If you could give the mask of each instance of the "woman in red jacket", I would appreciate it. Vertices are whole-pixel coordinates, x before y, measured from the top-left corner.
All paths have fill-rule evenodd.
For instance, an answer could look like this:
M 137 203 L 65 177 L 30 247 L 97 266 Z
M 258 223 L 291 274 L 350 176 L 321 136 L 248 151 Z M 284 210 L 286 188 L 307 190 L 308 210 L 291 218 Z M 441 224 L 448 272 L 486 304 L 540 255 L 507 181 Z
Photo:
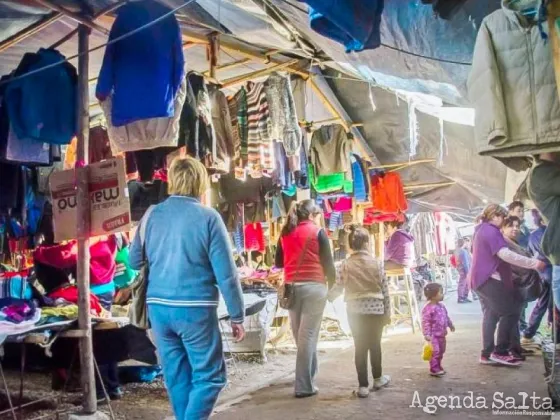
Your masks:
M 320 227 L 321 209 L 311 200 L 305 200 L 292 206 L 278 244 L 275 262 L 277 267 L 284 268 L 285 282 L 294 285 L 295 302 L 289 311 L 292 329 L 298 349 L 296 364 L 295 396 L 300 399 L 317 395 L 317 389 L 314 385 L 314 379 L 317 373 L 317 346 L 322 318 L 327 296 L 327 285 L 331 285 L 335 282 L 336 273 L 328 238 L 324 230 Z

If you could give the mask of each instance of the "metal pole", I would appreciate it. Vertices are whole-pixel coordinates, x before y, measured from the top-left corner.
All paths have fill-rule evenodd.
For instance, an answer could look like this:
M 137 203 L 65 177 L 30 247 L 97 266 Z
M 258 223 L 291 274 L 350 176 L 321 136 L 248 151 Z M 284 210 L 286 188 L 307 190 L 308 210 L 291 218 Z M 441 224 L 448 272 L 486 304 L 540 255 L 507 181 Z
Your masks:
M 76 182 L 77 180 L 78 246 L 77 277 L 79 297 L 78 305 L 79 309 L 78 322 L 81 333 L 80 342 L 80 359 L 81 381 L 83 392 L 83 412 L 91 415 L 97 411 L 97 401 L 95 387 L 95 374 L 93 360 L 93 351 L 91 331 L 90 298 L 90 260 L 89 245 L 90 217 L 88 190 L 88 175 L 87 171 L 89 134 L 89 86 L 88 82 L 89 74 L 89 42 L 90 28 L 80 23 L 78 33 L 79 55 L 78 62 L 78 92 L 77 119 L 78 125 Z

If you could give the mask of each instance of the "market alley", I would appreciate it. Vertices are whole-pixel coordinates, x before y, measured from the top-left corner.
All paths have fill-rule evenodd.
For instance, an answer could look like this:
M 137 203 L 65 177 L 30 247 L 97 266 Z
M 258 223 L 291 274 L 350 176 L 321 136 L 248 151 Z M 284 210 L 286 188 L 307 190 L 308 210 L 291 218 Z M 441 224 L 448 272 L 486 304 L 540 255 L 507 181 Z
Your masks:
M 356 387 L 352 348 L 321 364 L 318 382 L 320 388 L 319 397 L 297 401 L 293 396 L 292 377 L 262 390 L 237 403 L 224 408 L 214 416 L 215 420 L 239 420 L 265 418 L 269 420 L 298 419 L 371 419 L 377 413 L 389 418 L 408 419 L 429 418 L 434 415 L 424 413 L 422 408 L 410 408 L 416 390 L 423 406 L 428 396 L 467 396 L 471 390 L 475 397 L 485 396 L 489 409 L 438 409 L 434 416 L 447 419 L 485 419 L 493 418 L 491 406 L 494 392 L 503 392 L 504 397 L 517 396 L 519 392 L 535 393 L 540 397 L 548 397 L 543 375 L 544 369 L 541 355 L 532 357 L 519 369 L 478 365 L 480 341 L 480 308 L 478 303 L 457 305 L 450 296 L 445 302 L 457 326 L 457 332 L 448 336 L 448 347 L 443 364 L 448 373 L 444 378 L 433 378 L 428 375 L 428 364 L 421 360 L 422 339 L 420 334 L 407 334 L 388 337 L 384 343 L 384 371 L 391 375 L 393 381 L 390 387 L 372 394 L 368 399 L 361 400 L 353 396 L 352 391 Z M 511 418 L 528 418 L 518 415 Z M 506 414 L 500 418 L 510 418 Z

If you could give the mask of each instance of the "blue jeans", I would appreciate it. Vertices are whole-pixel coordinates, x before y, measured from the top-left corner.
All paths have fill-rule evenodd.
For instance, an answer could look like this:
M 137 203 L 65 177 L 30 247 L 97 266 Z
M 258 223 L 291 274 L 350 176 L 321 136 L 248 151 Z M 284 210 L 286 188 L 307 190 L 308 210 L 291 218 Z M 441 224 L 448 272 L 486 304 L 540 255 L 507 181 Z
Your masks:
M 226 369 L 222 347 L 222 343 L 217 314 L 217 309 L 213 307 L 172 307 L 160 305 L 150 305 L 148 312 L 158 351 L 162 364 L 165 381 L 175 416 L 177 420 L 207 420 L 211 414 L 219 394 L 226 384 Z
M 560 266 L 555 264 L 552 268 L 552 291 L 553 301 L 555 306 L 559 311 L 560 309 Z

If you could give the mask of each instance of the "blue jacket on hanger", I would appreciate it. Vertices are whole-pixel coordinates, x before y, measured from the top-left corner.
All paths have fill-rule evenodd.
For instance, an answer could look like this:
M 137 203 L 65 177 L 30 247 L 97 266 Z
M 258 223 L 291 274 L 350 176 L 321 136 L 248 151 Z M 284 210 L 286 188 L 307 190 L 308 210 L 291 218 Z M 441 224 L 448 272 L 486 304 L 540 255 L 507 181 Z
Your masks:
M 384 6 L 384 0 L 299 0 L 304 1 L 310 6 L 309 12 L 310 24 L 312 29 L 322 35 L 342 44 L 346 47 L 346 52 L 359 51 L 366 49 L 374 49 L 380 47 L 380 28 L 381 16 Z
M 138 120 L 174 116 L 174 99 L 185 74 L 184 69 L 185 63 L 182 46 L 181 29 L 173 14 L 157 23 L 107 47 L 105 53 L 96 90 L 96 97 L 103 102 L 112 92 L 112 125 L 119 127 Z M 108 41 L 112 41 L 157 19 L 171 11 L 153 0 L 127 3 L 118 10 L 116 19 L 111 29 Z

